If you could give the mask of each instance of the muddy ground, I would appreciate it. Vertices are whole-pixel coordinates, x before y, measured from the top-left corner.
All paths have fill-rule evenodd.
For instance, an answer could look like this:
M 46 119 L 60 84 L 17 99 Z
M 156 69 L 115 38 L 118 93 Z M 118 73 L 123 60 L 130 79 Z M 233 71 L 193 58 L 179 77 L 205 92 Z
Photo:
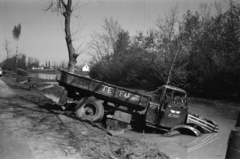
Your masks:
M 2 159 L 62 159 L 66 158 L 77 159 L 140 159 L 166 159 L 170 157 L 159 151 L 155 144 L 146 143 L 136 139 L 130 139 L 125 137 L 113 136 L 99 125 L 98 125 L 77 119 L 71 114 L 63 111 L 51 100 L 47 98 L 40 92 L 35 89 L 28 86 L 16 83 L 14 80 L 3 76 L 0 80 L 0 155 Z

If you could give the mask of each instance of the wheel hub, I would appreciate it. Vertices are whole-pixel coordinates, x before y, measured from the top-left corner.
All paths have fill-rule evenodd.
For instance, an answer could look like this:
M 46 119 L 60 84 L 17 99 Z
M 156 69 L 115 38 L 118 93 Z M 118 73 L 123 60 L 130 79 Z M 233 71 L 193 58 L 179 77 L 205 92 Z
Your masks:
M 90 108 L 86 108 L 85 110 L 85 114 L 88 115 L 93 116 L 93 110 Z

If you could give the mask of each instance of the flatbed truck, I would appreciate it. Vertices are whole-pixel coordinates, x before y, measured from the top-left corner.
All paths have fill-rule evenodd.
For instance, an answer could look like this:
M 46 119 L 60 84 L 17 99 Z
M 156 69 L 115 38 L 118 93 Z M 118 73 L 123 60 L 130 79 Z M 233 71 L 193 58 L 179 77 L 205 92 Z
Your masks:
M 101 81 L 90 78 L 65 71 L 59 69 L 56 79 L 60 86 L 64 87 L 64 94 L 60 100 L 60 105 L 65 105 L 69 98 L 71 102 L 75 104 L 74 109 L 76 117 L 93 122 L 100 122 L 104 117 L 109 116 L 116 120 L 129 124 L 132 128 L 137 129 L 146 127 L 150 127 L 163 130 L 168 132 L 177 131 L 182 132 L 189 131 L 198 137 L 203 133 L 212 133 L 217 132 L 219 128 L 217 124 L 212 120 L 200 117 L 196 114 L 190 113 L 188 110 L 188 104 L 187 100 L 188 96 L 186 91 L 180 88 L 168 85 L 164 85 L 149 94 L 121 87 Z

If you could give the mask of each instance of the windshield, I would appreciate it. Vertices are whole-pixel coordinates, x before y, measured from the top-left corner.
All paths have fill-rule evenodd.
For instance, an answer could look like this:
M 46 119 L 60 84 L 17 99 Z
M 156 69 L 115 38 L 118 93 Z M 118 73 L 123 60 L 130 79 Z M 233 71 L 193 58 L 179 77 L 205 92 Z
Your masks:
M 186 99 L 187 97 L 186 93 L 174 90 L 168 89 L 166 91 L 166 99 L 168 102 L 182 104 L 180 103 L 184 104 L 186 103 Z

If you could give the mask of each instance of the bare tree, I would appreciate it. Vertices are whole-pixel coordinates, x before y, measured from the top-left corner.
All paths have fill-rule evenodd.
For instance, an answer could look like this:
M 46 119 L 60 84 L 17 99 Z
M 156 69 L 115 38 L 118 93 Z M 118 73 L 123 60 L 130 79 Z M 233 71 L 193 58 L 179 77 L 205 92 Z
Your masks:
M 156 21 L 155 26 L 156 24 L 157 29 L 155 30 L 159 38 L 163 40 L 171 41 L 176 36 L 177 32 L 177 25 L 179 21 L 178 17 L 179 9 L 179 4 L 177 4 L 172 7 L 170 7 L 170 10 L 168 14 L 165 14 L 164 20 L 159 16 Z
M 224 7 L 224 3 L 221 1 L 219 2 L 215 1 L 213 5 L 214 5 L 214 9 L 216 10 L 216 15 L 218 16 L 223 14 Z
M 20 37 L 21 31 L 21 24 L 20 24 L 16 26 L 15 24 L 14 28 L 12 32 L 13 36 L 13 38 L 17 41 L 16 50 L 16 69 L 17 69 L 18 55 L 17 57 L 18 49 L 18 41 Z
M 32 57 L 28 57 L 28 60 L 27 65 L 29 69 L 32 69 L 33 67 L 38 68 L 40 63 L 40 61 L 36 58 Z
M 102 27 L 103 29 L 103 33 L 96 33 L 96 32 L 90 37 L 92 38 L 90 43 L 88 45 L 90 50 L 92 50 L 89 53 L 92 57 L 93 62 L 97 62 L 102 61 L 108 62 L 113 52 L 115 46 L 114 45 L 117 40 L 118 36 L 118 33 L 122 30 L 120 25 L 117 20 L 114 20 L 113 17 L 108 18 L 110 19 L 104 18 L 104 23 Z M 105 58 L 105 60 L 102 59 Z
M 11 51 L 11 49 L 9 47 L 10 43 L 6 38 L 5 41 L 2 45 L 4 46 L 4 50 L 6 51 L 7 57 L 6 63 L 8 63 L 9 55 L 10 55 Z M 8 64 L 6 65 L 6 69 L 8 69 Z
M 212 3 L 208 4 L 210 3 L 200 3 L 199 7 L 201 16 L 202 16 L 203 20 L 204 23 L 206 24 L 210 23 L 211 19 L 212 12 L 210 11 L 214 10 L 212 8 Z M 217 3 L 215 0 L 215 6 L 214 6 L 215 8 L 217 4 L 219 4 L 221 3 Z
M 58 64 L 55 60 L 53 63 L 53 66 L 54 70 L 58 68 Z
M 79 34 L 80 30 L 76 31 L 72 33 L 70 25 L 71 25 L 71 18 L 73 15 L 73 11 L 80 8 L 79 1 L 73 5 L 72 0 L 49 0 L 49 3 L 45 10 L 46 11 L 56 12 L 58 15 L 59 13 L 64 16 L 65 21 L 64 24 L 65 38 L 67 46 L 69 58 L 68 67 L 68 71 L 70 72 L 74 72 L 74 68 L 76 63 L 77 63 L 77 58 L 80 54 L 80 52 L 76 52 L 80 49 L 75 49 L 73 45 L 73 40 L 77 38 L 76 35 Z M 74 35 L 76 36 L 73 36 Z
M 6 50 L 7 58 L 8 61 L 9 57 L 9 56 L 11 52 L 11 49 L 9 47 L 10 43 L 6 38 L 4 43 L 3 44 L 5 52 Z
M 60 62 L 59 67 L 64 70 L 67 68 L 67 62 L 63 60 L 63 61 Z

